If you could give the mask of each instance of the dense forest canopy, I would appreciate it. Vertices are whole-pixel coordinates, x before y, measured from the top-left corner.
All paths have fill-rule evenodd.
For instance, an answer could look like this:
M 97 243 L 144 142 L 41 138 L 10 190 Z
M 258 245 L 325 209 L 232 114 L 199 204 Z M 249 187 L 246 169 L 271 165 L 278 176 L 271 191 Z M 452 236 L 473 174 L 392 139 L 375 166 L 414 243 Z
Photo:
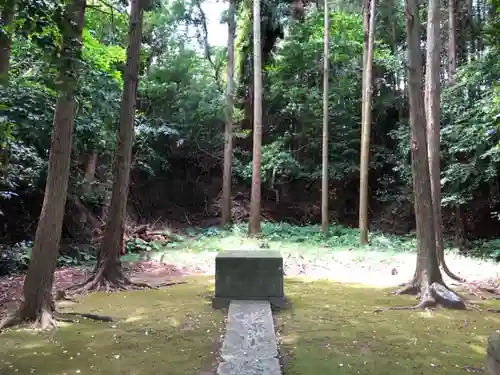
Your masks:
M 189 223 L 217 217 L 220 211 L 219 196 L 221 188 L 227 48 L 209 45 L 206 7 L 201 0 L 161 0 L 145 13 L 140 63 L 131 187 L 128 210 L 131 221 L 146 222 L 160 218 Z M 297 4 L 275 0 L 265 0 L 262 7 L 263 89 L 263 139 L 262 154 L 263 210 L 269 218 L 304 223 L 319 221 L 319 183 L 321 176 L 322 81 L 323 12 L 320 5 L 310 2 Z M 457 1 L 457 72 L 453 81 L 448 82 L 446 47 L 448 15 L 443 8 L 442 63 L 441 179 L 446 229 L 453 232 L 455 225 L 464 227 L 463 237 L 494 236 L 498 230 L 500 153 L 498 128 L 500 113 L 499 17 L 494 3 Z M 2 43 L 11 38 L 9 74 L 0 91 L 1 196 L 0 203 L 1 219 L 0 236 L 5 243 L 32 239 L 41 205 L 46 176 L 51 127 L 58 87 L 57 73 L 60 50 L 62 1 L 11 1 L 3 5 Z M 104 217 L 111 190 L 110 176 L 115 145 L 127 41 L 128 13 L 125 3 L 88 1 L 82 40 L 68 200 L 64 229 L 64 238 L 84 237 Z M 413 230 L 410 178 L 406 54 L 403 3 L 384 0 L 378 5 L 375 37 L 370 172 L 370 214 L 374 227 L 399 233 Z M 330 208 L 332 220 L 351 225 L 355 222 L 358 206 L 360 143 L 363 24 L 360 2 L 333 2 L 330 11 L 329 100 L 329 154 Z M 251 176 L 252 125 L 251 71 L 252 57 L 251 3 L 243 0 L 237 4 L 235 55 L 236 98 L 234 107 L 235 141 L 233 164 L 234 199 L 243 207 L 237 219 L 245 219 Z M 4 23 L 9 5 L 17 7 L 12 22 Z M 293 16 L 298 6 L 303 12 L 301 17 Z M 227 14 L 222 12 L 220 22 L 226 23 Z

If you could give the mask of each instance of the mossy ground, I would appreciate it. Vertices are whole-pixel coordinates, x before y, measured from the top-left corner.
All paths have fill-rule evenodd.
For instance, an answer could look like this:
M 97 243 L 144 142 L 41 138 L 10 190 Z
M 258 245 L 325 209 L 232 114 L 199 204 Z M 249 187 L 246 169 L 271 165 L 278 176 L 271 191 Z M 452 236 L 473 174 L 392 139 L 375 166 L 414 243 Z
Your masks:
M 286 292 L 293 304 L 293 308 L 276 315 L 276 323 L 286 366 L 285 375 L 382 375 L 395 374 L 402 375 L 427 374 L 456 375 L 484 371 L 485 351 L 488 336 L 500 328 L 500 315 L 472 310 L 462 311 L 439 310 L 431 311 L 393 311 L 373 312 L 379 307 L 415 305 L 415 298 L 389 295 L 389 290 L 320 281 L 306 282 L 295 279 L 286 283 Z
M 436 310 L 431 312 L 393 311 L 374 312 L 378 308 L 415 304 L 414 298 L 388 295 L 389 290 L 373 288 L 363 285 L 345 284 L 294 278 L 286 281 L 285 290 L 294 307 L 276 314 L 276 326 L 284 358 L 286 375 L 378 375 L 397 374 L 401 375 L 428 374 L 455 375 L 482 371 L 487 337 L 500 327 L 500 315 L 472 310 L 464 311 Z M 0 374 L 42 374 L 47 375 L 78 374 L 139 374 L 200 375 L 202 369 L 212 369 L 224 319 L 223 311 L 213 311 L 207 298 L 213 291 L 213 279 L 209 277 L 187 277 L 188 284 L 158 290 L 89 295 L 77 304 L 60 308 L 66 311 L 88 312 L 114 316 L 118 321 L 111 323 L 100 323 L 84 320 L 78 323 L 62 325 L 54 332 L 44 333 L 23 329 L 4 332 L 0 337 Z M 482 302 L 486 304 L 499 306 L 499 302 Z
M 84 320 L 78 323 L 61 325 L 56 331 L 46 333 L 23 330 L 7 331 L 0 336 L 0 375 L 15 374 L 89 374 L 124 375 L 141 374 L 198 375 L 201 368 L 209 367 L 214 358 L 213 351 L 217 348 L 224 317 L 223 313 L 212 309 L 209 300 L 205 297 L 213 287 L 212 278 L 187 278 L 188 283 L 158 290 L 136 291 L 110 294 L 98 293 L 87 296 L 79 303 L 60 310 L 110 315 L 116 318 L 116 323 L 101 323 Z

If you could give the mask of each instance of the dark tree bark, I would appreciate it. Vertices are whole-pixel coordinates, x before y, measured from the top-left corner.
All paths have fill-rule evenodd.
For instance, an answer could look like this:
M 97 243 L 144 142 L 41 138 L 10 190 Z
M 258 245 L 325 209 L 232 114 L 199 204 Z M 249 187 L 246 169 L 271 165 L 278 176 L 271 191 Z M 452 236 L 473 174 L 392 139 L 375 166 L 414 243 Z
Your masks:
M 0 34 L 0 84 L 6 84 L 8 81 L 9 64 L 10 60 L 11 48 L 11 28 L 13 23 L 15 12 L 15 0 L 4 0 L 3 4 L 0 9 L 0 24 L 3 30 Z
M 373 56 L 376 12 L 376 0 L 371 0 L 369 16 L 368 30 L 364 29 L 364 35 L 365 41 L 363 47 L 367 49 L 364 53 L 362 107 L 361 153 L 360 164 L 360 192 L 359 215 L 360 245 L 364 245 L 368 244 L 368 231 L 369 227 L 368 212 L 368 195 L 369 185 L 368 181 L 369 175 L 369 159 L 371 124 L 372 77 Z M 364 20 L 367 11 L 368 10 L 364 9 Z M 365 3 L 364 5 L 365 9 L 369 5 Z
M 456 67 L 456 22 L 457 18 L 456 13 L 456 6 L 457 0 L 448 0 L 448 78 L 450 83 L 453 83 Z
M 0 326 L 2 328 L 25 321 L 33 322 L 42 329 L 48 329 L 55 326 L 53 315 L 55 311 L 55 306 L 52 295 L 53 281 L 61 235 L 69 178 L 73 128 L 75 111 L 75 102 L 74 97 L 77 86 L 77 73 L 86 4 L 86 0 L 74 0 L 66 7 L 66 16 L 62 27 L 63 43 L 58 76 L 59 90 L 53 121 L 47 179 L 46 184 L 43 204 L 37 229 L 28 271 L 24 283 L 24 301 L 16 312 L 5 320 Z
M 261 230 L 260 216 L 261 200 L 261 155 L 262 133 L 262 57 L 261 34 L 261 7 L 260 0 L 253 0 L 253 47 L 254 61 L 253 68 L 254 72 L 253 89 L 254 96 L 253 107 L 253 148 L 252 171 L 251 204 L 251 211 L 249 221 L 248 233 L 252 236 L 260 234 Z
M 140 0 L 131 0 L 131 14 L 130 12 L 127 57 L 124 74 L 124 85 L 120 111 L 120 120 L 113 169 L 113 181 L 112 194 L 106 226 L 100 246 L 96 265 L 91 275 L 83 284 L 74 286 L 69 290 L 75 293 L 82 293 L 100 290 L 111 291 L 116 289 L 121 290 L 136 286 L 141 288 L 148 285 L 138 285 L 132 282 L 124 275 L 120 258 L 125 232 L 126 210 L 129 186 L 131 161 L 134 138 L 134 123 L 136 104 L 136 94 L 138 82 L 140 53 L 142 34 L 144 3 Z
M 445 261 L 442 224 L 441 203 L 440 153 L 440 94 L 441 90 L 440 71 L 440 54 L 441 50 L 440 41 L 441 36 L 440 29 L 440 0 L 430 0 L 427 15 L 427 42 L 425 104 L 426 118 L 426 130 L 431 191 L 435 233 L 437 257 L 442 270 L 451 278 L 459 281 L 463 281 L 460 277 L 451 272 Z
M 226 102 L 225 115 L 225 134 L 224 155 L 223 178 L 223 187 L 221 207 L 222 215 L 221 224 L 226 225 L 230 224 L 232 219 L 232 202 L 231 197 L 232 175 L 233 145 L 233 110 L 234 84 L 234 51 L 236 20 L 236 0 L 230 0 L 228 18 L 228 48 Z
M 430 179 L 426 130 L 426 121 L 424 109 L 424 100 L 422 88 L 422 72 L 420 42 L 420 24 L 417 0 L 406 0 L 405 19 L 407 33 L 408 55 L 408 70 L 411 140 L 413 185 L 417 236 L 417 261 L 416 270 L 412 281 L 397 293 L 420 293 L 420 303 L 415 308 L 423 308 L 432 307 L 438 304 L 452 308 L 465 308 L 464 302 L 444 284 L 440 270 L 436 249 L 435 231 Z
M 328 169 L 328 151 L 329 129 L 328 125 L 329 113 L 329 30 L 329 18 L 330 16 L 328 4 L 328 0 L 325 0 L 324 5 L 324 41 L 323 64 L 323 123 L 322 146 L 322 186 L 321 205 L 322 227 L 322 232 L 324 237 L 327 238 L 329 233 L 329 225 L 328 198 L 329 200 L 328 187 L 329 176 Z

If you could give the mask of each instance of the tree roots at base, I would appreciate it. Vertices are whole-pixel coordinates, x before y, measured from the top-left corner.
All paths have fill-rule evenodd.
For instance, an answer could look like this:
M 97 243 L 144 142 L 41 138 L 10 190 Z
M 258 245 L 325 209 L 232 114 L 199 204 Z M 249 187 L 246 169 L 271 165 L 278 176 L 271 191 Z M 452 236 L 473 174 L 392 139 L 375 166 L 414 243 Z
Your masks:
M 420 294 L 420 301 L 416 306 L 404 307 L 393 307 L 388 310 L 413 310 L 429 308 L 440 306 L 452 309 L 466 309 L 466 305 L 462 298 L 442 283 L 435 282 L 430 285 L 426 290 L 422 290 L 421 285 L 415 282 L 412 282 L 393 293 L 394 295 L 413 294 Z
M 98 321 L 109 322 L 114 321 L 111 317 L 92 314 L 78 313 L 60 313 L 51 308 L 42 309 L 37 315 L 35 319 L 34 319 L 26 314 L 24 304 L 22 304 L 19 308 L 10 314 L 0 322 L 0 331 L 9 328 L 22 325 L 24 323 L 32 323 L 34 329 L 51 330 L 57 328 L 57 322 L 65 322 L 74 323 L 79 321 L 79 318 L 84 318 Z
M 86 294 L 92 292 L 102 291 L 106 292 L 121 291 L 148 289 L 152 289 L 186 283 L 184 282 L 166 282 L 156 286 L 153 286 L 147 283 L 141 282 L 135 282 L 127 278 L 121 271 L 116 273 L 113 277 L 106 277 L 103 272 L 94 273 L 82 283 L 72 286 L 65 290 L 69 295 Z

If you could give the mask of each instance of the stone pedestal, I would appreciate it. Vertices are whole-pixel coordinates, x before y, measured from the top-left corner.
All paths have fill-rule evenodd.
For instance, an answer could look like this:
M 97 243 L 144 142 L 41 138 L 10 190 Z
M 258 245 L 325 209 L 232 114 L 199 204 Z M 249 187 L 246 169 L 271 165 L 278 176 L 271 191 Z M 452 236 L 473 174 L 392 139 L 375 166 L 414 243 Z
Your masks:
M 490 375 L 500 375 L 500 335 L 493 335 L 488 338 L 487 355 L 487 367 Z
M 265 300 L 270 302 L 273 307 L 285 307 L 283 276 L 283 258 L 280 252 L 269 250 L 227 250 L 219 253 L 216 258 L 215 285 L 215 295 L 212 303 L 214 308 L 227 308 L 231 300 Z

